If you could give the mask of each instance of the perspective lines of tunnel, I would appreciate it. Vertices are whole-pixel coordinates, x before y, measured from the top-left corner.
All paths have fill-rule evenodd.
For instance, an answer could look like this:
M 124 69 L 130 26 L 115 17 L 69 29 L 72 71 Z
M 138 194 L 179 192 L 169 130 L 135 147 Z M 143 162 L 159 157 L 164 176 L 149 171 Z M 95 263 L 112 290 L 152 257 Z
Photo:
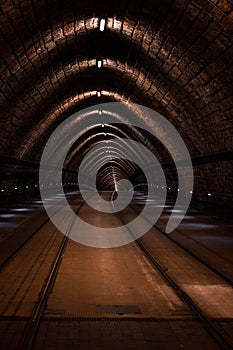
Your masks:
M 200 350 L 233 350 L 233 221 L 232 217 L 233 201 L 233 0 L 0 0 L 0 350 Z
M 1 93 L 0 146 L 1 162 L 5 169 L 1 186 L 5 194 L 14 192 L 14 188 L 25 188 L 25 184 L 33 185 L 37 184 L 36 170 L 46 141 L 59 124 L 75 112 L 92 105 L 108 102 L 136 103 L 154 109 L 170 121 L 179 132 L 189 150 L 194 166 L 195 178 L 194 199 L 225 205 L 232 205 L 232 153 L 232 58 L 233 54 L 232 41 L 233 22 L 231 1 L 224 0 L 142 1 L 100 1 L 9 1 L 1 1 Z M 164 165 L 172 163 L 159 141 L 142 132 L 119 124 L 118 127 L 108 126 L 107 133 L 110 138 L 122 135 L 136 139 L 150 148 Z M 75 146 L 66 165 L 72 170 L 80 163 L 80 154 L 84 154 L 95 144 L 105 138 L 101 130 L 94 128 L 87 132 Z M 117 163 L 115 171 L 121 173 L 122 165 Z M 106 174 L 106 181 L 112 181 Z

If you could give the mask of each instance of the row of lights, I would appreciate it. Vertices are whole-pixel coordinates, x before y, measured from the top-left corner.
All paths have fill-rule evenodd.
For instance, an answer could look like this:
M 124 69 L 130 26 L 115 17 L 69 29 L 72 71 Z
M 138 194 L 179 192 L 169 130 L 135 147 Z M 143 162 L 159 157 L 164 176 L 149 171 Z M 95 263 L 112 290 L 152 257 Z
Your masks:
M 16 190 L 20 189 L 20 187 L 14 187 L 14 190 Z M 1 192 L 4 192 L 5 190 L 6 189 L 1 189 Z M 38 187 L 38 185 L 35 185 L 31 187 L 36 187 L 34 188 Z M 28 187 L 30 186 L 25 186 L 26 189 L 30 188 Z
M 207 196 L 210 197 L 213 195 L 211 193 L 207 193 Z M 191 190 L 188 192 L 191 194 L 194 192 Z M 166 186 L 161 186 L 162 189 L 166 188 Z M 170 187 L 168 187 L 168 190 L 172 190 L 172 188 Z M 178 187 L 177 192 L 180 192 L 180 190 Z M 156 187 L 158 188 L 161 187 L 157 185 Z M 150 185 L 154 187 L 156 186 L 154 185 Z
M 102 67 L 102 60 L 97 60 L 97 67 L 100 68 Z M 97 91 L 96 93 L 98 97 L 101 97 L 101 91 Z
M 101 19 L 100 22 L 99 29 L 102 33 L 103 32 L 105 28 L 106 20 L 105 19 Z
M 97 90 L 93 92 L 93 93 L 99 97 L 101 97 L 102 93 L 101 91 Z
M 99 29 L 102 33 L 105 29 L 106 21 L 105 19 L 100 19 Z M 100 68 L 102 67 L 102 60 L 97 60 L 97 67 Z M 101 91 L 97 91 L 97 96 L 100 97 L 101 97 Z
M 63 186 L 76 185 L 78 185 L 78 183 L 67 183 L 63 184 Z M 55 184 L 50 184 L 50 186 L 58 186 L 59 184 L 57 183 Z M 207 196 L 210 197 L 213 195 L 211 193 L 207 193 Z M 161 186 L 162 190 L 163 189 L 167 187 Z M 1 188 L 1 192 L 3 192 L 6 190 L 2 189 Z M 44 186 L 43 183 L 40 187 L 42 188 Z M 39 187 L 37 186 L 39 185 L 34 185 L 35 188 Z M 26 189 L 30 188 L 28 187 L 30 186 L 25 186 Z M 13 188 L 16 190 L 18 190 L 18 187 Z M 189 191 L 191 195 L 193 192 L 193 191 Z M 173 188 L 169 187 L 168 190 L 170 190 Z M 178 193 L 180 190 L 181 189 L 177 189 Z M 109 153 L 111 153 L 111 151 L 106 151 Z M 154 188 L 155 186 L 156 185 L 152 185 Z M 157 186 L 155 187 L 159 188 L 159 186 Z M 108 143 L 108 141 L 105 142 Z
M 73 185 L 78 185 L 78 183 L 66 183 L 64 184 L 60 184 L 64 186 Z M 51 184 L 48 186 L 58 186 L 59 184 L 57 183 L 55 184 Z M 14 191 L 15 190 L 21 189 L 21 187 L 14 187 Z M 37 185 L 33 185 L 30 187 L 36 187 L 34 188 L 40 187 Z M 5 189 L 1 189 L 2 194 L 4 191 L 5 193 Z M 26 189 L 30 189 L 29 188 L 28 184 L 27 186 L 25 186 Z M 43 185 L 44 184 L 40 185 L 41 188 L 45 186 Z
M 99 29 L 102 33 L 105 29 L 106 23 L 106 19 L 102 18 L 101 20 L 100 18 L 99 25 Z M 114 16 L 112 25 L 114 26 L 112 27 L 116 29 L 117 27 L 117 23 L 116 16 Z
M 107 60 L 105 59 L 96 59 L 96 64 L 97 68 L 100 68 L 98 69 L 103 68 L 101 67 L 107 64 Z
M 106 23 L 106 20 L 104 19 L 100 19 L 99 25 L 99 29 L 102 33 L 105 29 Z M 102 67 L 102 60 L 97 60 L 97 67 L 100 68 Z M 101 96 L 101 92 L 99 91 L 97 91 L 97 96 L 99 97 Z M 116 26 L 116 20 L 114 17 L 114 21 L 113 24 L 115 28 Z M 207 193 L 207 196 L 210 197 L 213 195 L 211 193 Z M 189 191 L 191 195 L 193 192 L 193 191 Z M 178 193 L 180 190 L 181 189 L 177 189 Z M 169 190 L 171 190 L 170 186 L 168 189 Z M 103 127 L 104 127 L 103 123 L 102 126 Z M 106 136 L 106 132 L 104 135 Z M 164 188 L 162 185 L 162 189 Z M 108 143 L 108 141 L 105 142 Z M 159 187 L 158 185 L 157 188 Z
M 62 185 L 60 186 L 69 186 L 72 185 L 70 186 L 78 185 L 78 183 L 63 183 L 65 184 L 62 183 L 59 185 L 59 183 L 54 184 L 52 183 L 51 183 L 48 185 L 49 184 L 45 185 L 50 187 L 54 186 L 58 186 Z M 42 185 L 41 183 L 40 187 L 44 187 L 43 183 Z

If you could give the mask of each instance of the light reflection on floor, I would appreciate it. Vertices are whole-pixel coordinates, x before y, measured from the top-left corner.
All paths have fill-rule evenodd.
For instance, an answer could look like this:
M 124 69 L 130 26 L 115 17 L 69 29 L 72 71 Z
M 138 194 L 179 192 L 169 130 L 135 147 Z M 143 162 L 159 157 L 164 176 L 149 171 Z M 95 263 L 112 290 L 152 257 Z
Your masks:
M 220 227 L 217 225 L 208 224 L 202 223 L 181 223 L 179 226 L 180 228 L 187 229 L 191 228 L 197 230 L 206 230 L 206 229 L 208 230 Z
M 233 239 L 232 235 L 233 229 L 233 224 L 226 223 L 217 218 L 192 208 L 188 210 L 184 218 L 182 214 L 184 212 L 182 206 L 178 206 L 178 209 L 174 210 L 173 211 L 174 203 L 168 202 L 164 205 L 162 201 L 152 196 L 148 199 L 147 196 L 135 195 L 132 202 L 139 208 L 147 203 L 151 209 L 151 217 L 155 213 L 156 209 L 164 208 L 163 212 L 157 224 L 163 223 L 162 228 L 166 224 L 172 213 L 175 218 L 179 219 L 183 219 L 178 228 L 179 233 L 191 239 L 192 242 L 204 245 L 217 252 L 224 252 L 226 248 L 227 252 L 232 248 L 233 251 Z M 27 220 L 29 220 L 35 215 L 43 210 L 43 202 L 38 199 L 32 201 L 24 202 L 23 207 L 20 207 L 19 204 L 15 204 L 12 208 L 0 208 L 0 227 L 1 231 L 0 236 L 1 241 L 7 234 L 7 232 L 17 232 L 17 227 L 22 223 L 26 225 Z M 45 202 L 50 206 L 60 202 L 64 198 L 64 194 L 57 194 L 56 196 L 48 197 Z M 175 239 L 176 237 L 176 233 L 171 233 Z M 75 195 L 77 199 L 78 193 L 74 191 Z M 148 216 L 148 221 L 150 218 L 150 213 Z
M 165 208 L 155 226 L 163 230 L 172 214 L 174 218 L 183 219 L 179 225 L 176 231 L 170 234 L 174 240 L 176 240 L 192 251 L 194 249 L 197 254 L 205 260 L 208 256 L 217 264 L 225 271 L 231 271 L 230 265 L 232 268 L 233 256 L 232 252 L 233 250 L 233 223 L 217 217 L 209 215 L 203 212 L 193 208 L 189 208 L 185 216 L 181 215 L 184 211 L 182 205 L 178 206 L 178 209 L 173 210 L 175 204 L 168 201 L 164 207 L 163 202 L 154 200 L 151 201 L 151 210 L 147 218 L 149 220 L 153 220 L 155 209 L 152 207 Z M 141 197 L 133 199 L 138 208 L 143 205 L 145 205 L 146 197 L 140 198 Z M 221 265 L 223 262 L 224 266 Z
M 5 239 L 13 233 L 14 231 L 16 235 L 17 233 L 17 227 L 22 224 L 25 225 L 27 221 L 31 219 L 33 215 L 37 215 L 39 211 L 41 211 L 42 206 L 37 204 L 38 205 L 32 205 L 25 202 L 23 206 L 24 207 L 15 207 L 19 204 L 11 208 L 7 207 L 3 208 L 3 206 L 0 210 L 0 239 L 1 241 Z
M 15 212 L 15 211 L 18 212 L 25 212 L 34 211 L 34 209 L 30 208 L 14 208 L 12 209 L 9 210 Z
M 6 219 L 19 217 L 23 217 L 23 215 L 19 214 L 0 214 L 0 218 Z
M 196 218 L 193 216 L 187 215 L 186 214 L 184 218 L 183 215 L 173 215 L 174 218 L 181 219 L 183 218 L 183 220 L 191 220 Z M 162 215 L 161 218 L 168 219 L 170 218 L 170 215 Z

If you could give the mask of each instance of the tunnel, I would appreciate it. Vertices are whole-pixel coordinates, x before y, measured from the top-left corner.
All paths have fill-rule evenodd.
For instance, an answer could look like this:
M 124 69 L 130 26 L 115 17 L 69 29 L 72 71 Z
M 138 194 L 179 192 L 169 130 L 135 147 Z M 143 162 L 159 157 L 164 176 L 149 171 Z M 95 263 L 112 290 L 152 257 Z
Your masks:
M 232 273 L 233 223 L 232 219 L 233 201 L 233 0 L 98 0 L 0 0 L 1 48 L 0 191 L 0 321 L 1 349 L 57 349 L 124 349 L 231 349 L 233 345 L 232 329 L 233 311 Z

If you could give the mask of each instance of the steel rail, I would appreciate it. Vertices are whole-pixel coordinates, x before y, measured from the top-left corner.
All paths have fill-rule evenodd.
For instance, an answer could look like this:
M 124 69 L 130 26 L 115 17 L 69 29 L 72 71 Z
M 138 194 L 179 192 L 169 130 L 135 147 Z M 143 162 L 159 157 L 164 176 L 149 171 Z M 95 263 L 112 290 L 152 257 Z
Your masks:
M 53 288 L 59 269 L 62 259 L 64 253 L 68 242 L 70 233 L 72 228 L 75 221 L 75 217 L 70 224 L 68 230 L 67 235 L 65 235 L 59 248 L 46 279 L 43 285 L 39 294 L 39 299 L 36 304 L 28 321 L 23 335 L 17 348 L 19 350 L 29 350 L 31 349 L 39 328 L 42 315 L 48 299 L 49 295 Z M 79 206 L 76 211 L 77 215 L 85 202 L 84 200 Z
M 219 345 L 221 349 L 227 350 L 231 350 L 232 348 L 231 344 L 228 342 L 209 318 L 203 311 L 181 287 L 173 278 L 171 278 L 164 268 L 160 264 L 143 245 L 139 240 L 135 240 L 134 244 L 135 243 L 144 254 L 144 255 L 151 264 L 161 275 L 164 279 L 171 287 L 179 298 L 185 303 L 195 317 L 201 324 L 214 341 Z M 121 222 L 125 225 L 126 223 L 120 214 L 121 213 L 114 211 L 119 218 Z M 113 191 L 111 197 L 111 202 L 114 209 L 114 201 L 112 200 L 114 196 L 116 191 Z M 133 232 L 127 228 L 128 232 L 134 237 Z
M 153 225 L 152 227 L 156 229 L 160 233 L 174 243 L 180 248 L 186 252 L 201 263 L 202 264 L 216 274 L 221 278 L 228 284 L 232 287 L 233 287 L 233 281 L 218 270 L 206 261 L 194 253 L 183 245 L 177 241 L 170 235 L 163 231 L 158 225 L 154 224 Z M 150 220 L 144 216 L 142 215 L 145 221 L 146 221 L 151 224 L 152 224 Z M 132 209 L 138 213 L 140 212 L 132 205 L 130 205 Z M 174 232 L 177 230 L 178 234 L 183 234 L 178 231 L 180 230 L 175 229 Z
M 14 249 L 12 253 L 3 260 L 4 261 L 0 263 L 0 273 L 18 254 L 27 244 L 35 235 L 38 232 L 49 222 L 50 222 L 50 218 L 46 218 L 38 227 L 34 229 L 26 239 L 22 240 L 22 242 Z M 61 208 L 60 208 L 53 214 L 55 215 L 61 210 L 63 209 Z

